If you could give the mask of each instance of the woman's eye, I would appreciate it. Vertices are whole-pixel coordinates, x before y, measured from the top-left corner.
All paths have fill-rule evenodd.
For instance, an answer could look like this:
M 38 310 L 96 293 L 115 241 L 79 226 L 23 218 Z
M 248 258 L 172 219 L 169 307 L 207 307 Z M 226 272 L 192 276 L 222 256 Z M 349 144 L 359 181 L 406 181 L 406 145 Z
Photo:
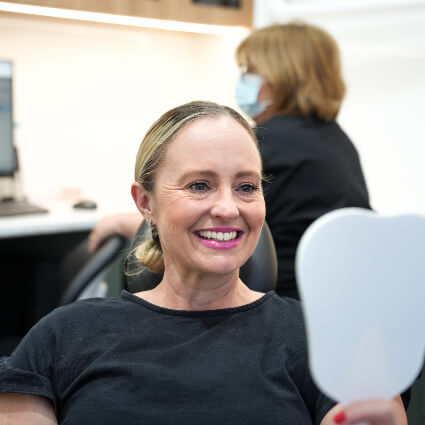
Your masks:
M 253 184 L 241 184 L 243 185 L 239 186 L 238 190 L 243 193 L 248 194 L 252 193 L 258 190 L 258 186 L 257 186 Z
M 193 191 L 198 191 L 202 192 L 207 190 L 208 188 L 208 187 L 207 183 L 203 182 L 195 182 L 189 185 L 189 189 Z

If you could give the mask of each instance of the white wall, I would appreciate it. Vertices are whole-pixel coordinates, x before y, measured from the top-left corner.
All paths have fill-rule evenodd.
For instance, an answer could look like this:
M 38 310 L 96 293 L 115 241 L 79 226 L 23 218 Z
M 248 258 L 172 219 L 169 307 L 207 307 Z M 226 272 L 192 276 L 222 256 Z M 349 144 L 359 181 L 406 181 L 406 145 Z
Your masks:
M 14 96 L 15 103 L 16 139 L 20 152 L 25 190 L 35 200 L 56 199 L 66 186 L 80 188 L 83 195 L 111 205 L 116 209 L 132 208 L 129 191 L 133 170 L 135 152 L 143 135 L 152 121 L 168 108 L 192 99 L 209 99 L 235 106 L 233 90 L 238 71 L 233 58 L 234 50 L 241 37 L 203 35 L 82 23 L 2 14 L 0 18 L 0 58 L 13 59 L 15 67 Z M 338 120 L 355 142 L 361 155 L 374 207 L 383 212 L 425 212 L 425 168 L 422 164 L 425 157 L 425 123 L 423 102 L 425 98 L 425 0 L 257 0 L 255 4 L 255 26 L 299 18 L 324 26 L 335 36 L 341 47 L 348 92 Z
M 389 213 L 412 212 L 425 214 L 425 121 L 424 117 L 425 85 L 425 1 L 418 0 L 257 0 L 255 4 L 255 25 L 259 27 L 276 22 L 283 22 L 298 18 L 320 25 L 333 34 L 341 47 L 345 78 L 348 92 L 338 120 L 353 140 L 360 153 L 371 195 L 373 206 L 381 212 Z
M 0 57 L 14 61 L 14 110 L 17 127 L 15 133 L 21 159 L 24 189 L 34 201 L 56 200 L 67 187 L 81 189 L 83 196 L 95 199 L 108 209 L 122 210 L 133 207 L 129 189 L 132 181 L 135 155 L 142 137 L 152 122 L 168 109 L 184 102 L 199 99 L 211 100 L 235 106 L 233 96 L 233 89 L 238 73 L 233 57 L 235 47 L 243 36 L 227 36 L 205 35 L 133 28 L 38 18 L 28 18 L 15 15 L 0 15 Z

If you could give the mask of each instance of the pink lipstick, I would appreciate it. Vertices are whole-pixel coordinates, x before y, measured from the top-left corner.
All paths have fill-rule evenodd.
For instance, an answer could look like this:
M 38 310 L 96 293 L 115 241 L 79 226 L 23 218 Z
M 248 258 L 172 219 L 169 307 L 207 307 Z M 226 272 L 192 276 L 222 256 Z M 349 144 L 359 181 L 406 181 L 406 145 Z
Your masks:
M 212 249 L 219 250 L 224 250 L 231 249 L 235 247 L 240 243 L 243 233 L 240 229 L 232 227 L 212 227 L 214 228 L 209 228 L 198 230 L 193 233 L 200 243 L 205 246 Z

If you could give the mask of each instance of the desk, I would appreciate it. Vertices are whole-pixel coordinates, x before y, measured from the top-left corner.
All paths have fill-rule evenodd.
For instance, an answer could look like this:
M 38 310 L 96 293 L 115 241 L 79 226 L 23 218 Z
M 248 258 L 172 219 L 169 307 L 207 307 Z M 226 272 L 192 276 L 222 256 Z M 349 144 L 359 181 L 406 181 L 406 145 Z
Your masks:
M 68 203 L 60 203 L 52 205 L 48 205 L 49 212 L 44 214 L 25 215 L 9 217 L 0 217 L 0 239 L 23 237 L 61 233 L 85 231 L 90 231 L 96 222 L 104 213 L 94 210 L 79 210 L 73 209 Z
M 56 307 L 61 291 L 61 272 L 60 265 L 63 258 L 71 249 L 87 236 L 100 216 L 105 213 L 98 210 L 75 210 L 68 204 L 63 204 L 48 205 L 49 213 L 8 217 L 0 217 L 0 283 L 1 287 L 0 308 L 0 337 L 7 337 L 15 335 L 22 335 L 37 321 L 44 315 Z

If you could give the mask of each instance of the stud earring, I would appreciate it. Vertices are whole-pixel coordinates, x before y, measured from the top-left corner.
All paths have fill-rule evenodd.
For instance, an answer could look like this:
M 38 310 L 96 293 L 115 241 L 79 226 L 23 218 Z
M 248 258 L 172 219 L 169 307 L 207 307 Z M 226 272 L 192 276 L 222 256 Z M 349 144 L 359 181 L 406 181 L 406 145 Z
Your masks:
M 150 219 L 146 219 L 146 222 L 149 223 L 147 224 L 151 226 L 152 223 Z

